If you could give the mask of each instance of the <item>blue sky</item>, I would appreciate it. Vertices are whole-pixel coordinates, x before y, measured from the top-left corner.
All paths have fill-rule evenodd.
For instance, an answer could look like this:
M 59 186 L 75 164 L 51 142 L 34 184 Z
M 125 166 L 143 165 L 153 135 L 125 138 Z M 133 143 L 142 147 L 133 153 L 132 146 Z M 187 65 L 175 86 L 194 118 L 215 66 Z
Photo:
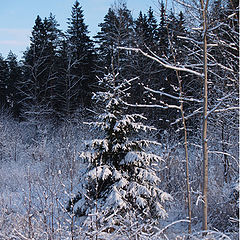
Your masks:
M 37 15 L 40 15 L 41 18 L 48 17 L 51 11 L 55 15 L 57 20 L 60 25 L 60 29 L 66 30 L 67 26 L 66 22 L 70 15 L 72 6 L 75 0 L 5 0 L 1 0 L 0 15 L 0 55 L 1 53 L 5 58 L 10 50 L 11 50 L 20 58 L 23 52 L 29 44 L 29 38 Z M 105 15 L 108 9 L 114 2 L 114 0 L 79 0 L 80 3 L 84 11 L 85 21 L 89 28 L 91 35 L 95 35 L 98 30 L 97 25 L 102 22 Z M 158 0 L 128 0 L 127 3 L 128 8 L 133 12 L 133 16 L 136 17 L 141 9 L 143 12 L 147 11 L 150 6 L 155 7 Z

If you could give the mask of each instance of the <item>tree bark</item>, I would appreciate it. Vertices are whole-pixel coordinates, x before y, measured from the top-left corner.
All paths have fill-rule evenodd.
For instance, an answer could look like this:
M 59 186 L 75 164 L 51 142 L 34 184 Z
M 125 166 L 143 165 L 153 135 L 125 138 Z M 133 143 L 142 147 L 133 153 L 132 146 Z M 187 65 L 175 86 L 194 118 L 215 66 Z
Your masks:
M 189 220 L 188 229 L 188 233 L 191 234 L 191 226 L 192 220 L 191 215 L 191 195 L 190 186 L 189 167 L 189 161 L 188 150 L 187 131 L 186 120 L 185 118 L 183 102 L 183 95 L 182 80 L 179 74 L 178 70 L 175 70 L 178 81 L 179 87 L 179 99 L 181 116 L 182 120 L 182 124 L 184 129 L 184 141 L 185 159 L 186 163 L 185 165 L 186 183 L 187 198 L 188 210 L 188 216 Z M 173 55 L 175 67 L 177 65 L 176 56 L 174 53 L 172 44 L 170 40 L 169 33 L 168 34 L 169 40 L 171 48 L 172 55 Z
M 203 23 L 203 72 L 204 76 L 203 89 L 203 95 L 204 99 L 203 106 L 203 130 L 202 134 L 203 156 L 203 218 L 202 225 L 203 231 L 207 231 L 208 227 L 207 226 L 208 204 L 207 198 L 208 188 L 208 156 L 207 135 L 207 121 L 208 99 L 208 82 L 207 55 L 207 16 L 208 0 L 204 1 L 205 0 L 200 0 L 201 2 L 202 17 Z

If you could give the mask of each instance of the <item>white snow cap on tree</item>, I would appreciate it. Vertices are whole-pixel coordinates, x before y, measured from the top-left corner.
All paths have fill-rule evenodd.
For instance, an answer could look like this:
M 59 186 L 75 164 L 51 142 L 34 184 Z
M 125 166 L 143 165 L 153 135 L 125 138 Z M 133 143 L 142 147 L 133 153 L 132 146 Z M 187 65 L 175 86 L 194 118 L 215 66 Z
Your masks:
M 144 132 L 155 129 L 142 123 L 146 118 L 139 114 L 124 114 L 125 107 L 122 100 L 126 95 L 126 90 L 130 85 L 130 81 L 126 80 L 119 84 L 112 75 L 108 75 L 99 81 L 100 87 L 103 86 L 105 91 L 95 93 L 93 97 L 102 109 L 102 111 L 97 117 L 97 121 L 88 123 L 91 127 L 99 129 L 103 131 L 103 138 L 90 140 L 86 143 L 92 150 L 81 153 L 81 157 L 85 158 L 89 163 L 89 167 L 80 184 L 78 197 L 72 200 L 73 210 L 77 214 L 87 217 L 88 214 L 98 214 L 104 216 L 100 222 L 108 221 L 110 215 L 112 220 L 116 216 L 125 214 L 132 209 L 144 219 L 155 218 L 165 218 L 167 214 L 162 204 L 166 201 L 173 199 L 170 195 L 159 188 L 160 180 L 154 168 L 157 162 L 164 160 L 159 156 L 146 151 L 153 144 L 158 144 L 157 142 L 145 139 L 137 139 L 136 133 Z

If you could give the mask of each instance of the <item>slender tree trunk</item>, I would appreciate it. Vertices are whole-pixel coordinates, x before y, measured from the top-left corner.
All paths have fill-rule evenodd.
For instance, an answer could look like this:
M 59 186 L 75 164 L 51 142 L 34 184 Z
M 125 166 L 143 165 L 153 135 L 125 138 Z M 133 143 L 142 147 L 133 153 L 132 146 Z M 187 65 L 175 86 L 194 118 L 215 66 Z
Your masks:
M 186 184 L 187 197 L 188 211 L 189 224 L 188 225 L 188 233 L 191 234 L 191 193 L 190 189 L 189 172 L 189 160 L 188 151 L 187 132 L 186 120 L 185 118 L 183 102 L 183 95 L 182 80 L 179 74 L 179 70 L 175 70 L 179 86 L 179 94 L 180 102 L 179 100 L 183 128 L 184 128 L 184 142 L 185 158 L 186 164 L 185 164 Z M 167 25 L 168 37 L 171 49 L 171 51 L 174 61 L 175 66 L 177 66 L 176 55 L 174 52 L 172 43 L 170 39 L 169 30 Z
M 208 90 L 207 59 L 207 16 L 208 0 L 204 1 L 205 0 L 199 0 L 201 1 L 201 5 L 203 24 L 203 55 L 204 61 L 203 65 L 204 71 L 203 70 L 204 78 L 203 95 L 204 99 L 203 106 L 203 130 L 202 134 L 203 154 L 203 218 L 202 225 L 203 231 L 207 231 L 207 226 L 208 204 L 207 200 L 208 186 L 208 156 L 207 135 L 207 121 L 208 99 Z
M 227 154 L 223 154 L 224 162 L 224 179 L 225 183 L 228 183 L 229 174 L 228 170 L 229 172 L 229 162 Z M 226 123 L 223 120 L 221 128 L 222 131 L 221 134 L 222 150 L 223 153 L 226 153 L 226 146 L 225 141 L 227 142 L 229 141 L 225 140 L 224 129 L 225 131 L 224 127 Z
M 185 159 L 186 163 L 185 165 L 186 183 L 187 196 L 188 212 L 189 221 L 188 230 L 189 234 L 191 234 L 191 193 L 190 189 L 189 172 L 189 162 L 188 149 L 187 134 L 187 130 L 185 117 L 183 103 L 183 97 L 182 84 L 182 80 L 179 75 L 178 71 L 176 71 L 176 73 L 179 85 L 179 91 L 180 103 L 180 107 L 182 122 L 184 130 L 184 141 Z M 176 59 L 174 54 L 174 59 L 176 65 Z
M 186 165 L 185 163 L 186 181 L 187 190 L 188 208 L 188 214 L 189 220 L 188 231 L 190 235 L 191 233 L 191 193 L 190 189 L 189 172 L 189 162 L 188 151 L 187 134 L 186 122 L 185 119 L 183 107 L 183 100 L 181 100 L 181 104 L 180 106 L 181 110 L 182 122 L 184 129 L 184 141 L 185 155 Z M 180 94 L 180 98 L 182 98 L 182 89 L 181 80 L 179 79 Z

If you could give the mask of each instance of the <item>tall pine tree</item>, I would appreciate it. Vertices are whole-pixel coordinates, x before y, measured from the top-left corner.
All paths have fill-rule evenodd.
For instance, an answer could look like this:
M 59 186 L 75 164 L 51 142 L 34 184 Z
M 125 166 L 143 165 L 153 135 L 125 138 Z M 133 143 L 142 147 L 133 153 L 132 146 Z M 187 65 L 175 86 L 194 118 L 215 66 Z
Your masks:
M 7 63 L 1 55 L 0 56 L 0 106 L 1 108 L 5 108 L 8 107 L 7 94 L 7 86 L 8 72 L 8 68 Z
M 52 14 L 50 14 L 50 17 L 43 20 L 38 16 L 37 16 L 30 39 L 31 41 L 29 49 L 24 53 L 24 80 L 21 84 L 21 91 L 23 95 L 24 103 L 26 110 L 32 109 L 30 111 L 45 115 L 53 114 L 54 112 L 55 93 L 54 91 L 57 79 L 57 68 L 56 64 L 58 45 L 59 38 L 61 34 L 60 30 L 58 30 L 58 26 L 57 22 Z
M 104 22 L 98 25 L 101 29 L 95 37 L 97 45 L 97 52 L 98 56 L 97 61 L 97 68 L 99 73 L 102 77 L 106 73 L 120 73 L 121 78 L 129 77 L 130 73 L 128 67 L 130 63 L 131 53 L 124 50 L 117 49 L 120 47 L 129 47 L 133 46 L 133 19 L 131 13 L 127 7 L 126 2 L 121 3 L 117 4 L 111 8 L 109 8 L 108 12 L 104 18 Z
M 22 108 L 21 107 L 21 95 L 18 87 L 19 82 L 23 80 L 22 67 L 19 63 L 17 59 L 17 56 L 10 51 L 6 60 L 8 67 L 8 71 L 7 90 L 7 94 L 9 106 L 14 117 L 18 118 L 20 116 Z
M 72 77 L 72 81 L 74 82 L 74 88 L 77 89 L 77 94 L 75 94 L 75 104 L 79 103 L 83 106 L 89 106 L 91 102 L 91 98 L 95 80 L 94 81 L 93 67 L 94 53 L 93 44 L 88 35 L 89 33 L 87 26 L 84 22 L 84 17 L 82 8 L 77 0 L 72 7 L 71 19 L 69 18 L 67 34 L 68 53 L 68 62 L 71 57 L 71 62 L 74 63 L 70 69 L 70 73 Z

